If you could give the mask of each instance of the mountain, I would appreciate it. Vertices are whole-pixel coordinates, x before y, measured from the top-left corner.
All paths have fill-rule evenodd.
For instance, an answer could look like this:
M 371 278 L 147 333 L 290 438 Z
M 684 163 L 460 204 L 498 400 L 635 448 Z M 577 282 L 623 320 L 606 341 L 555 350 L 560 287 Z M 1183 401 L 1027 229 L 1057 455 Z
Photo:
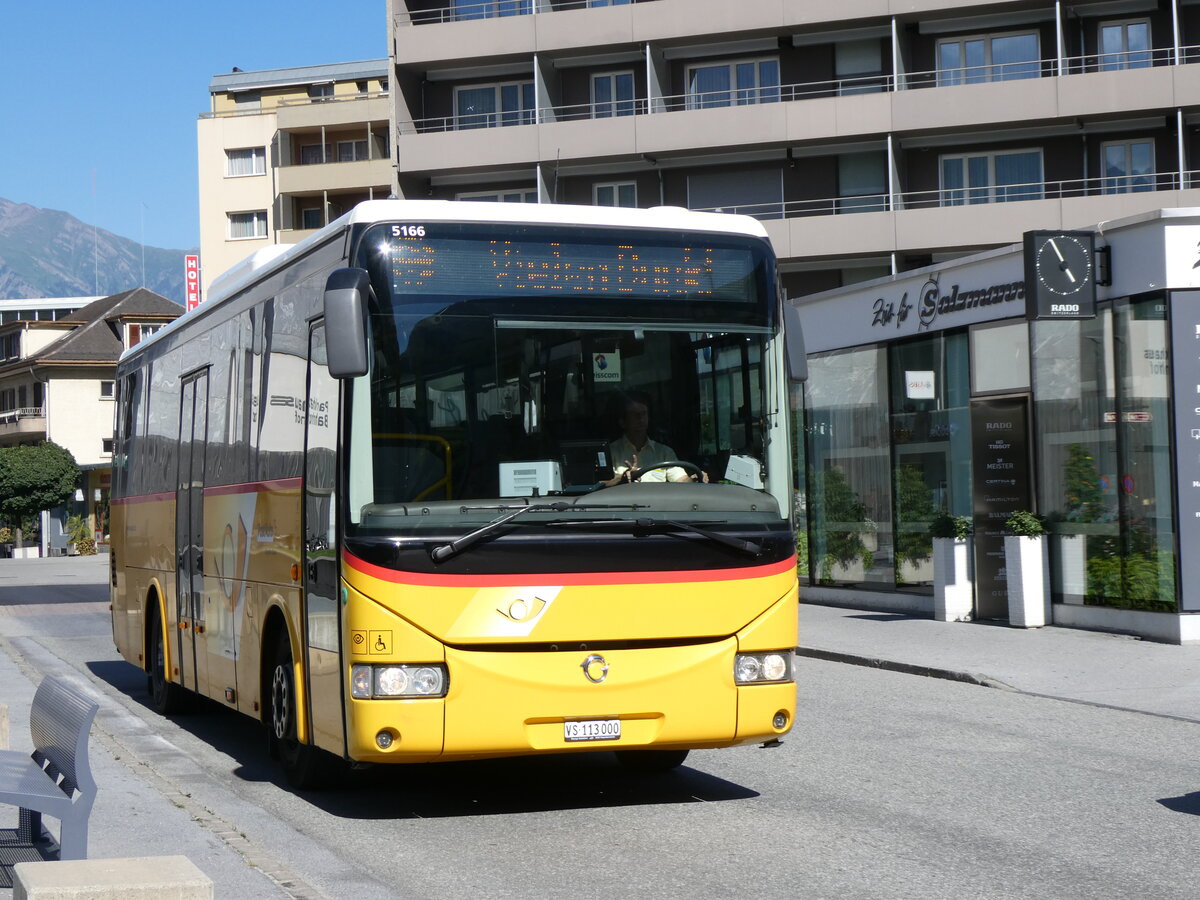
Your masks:
M 26 299 L 43 297 L 106 296 L 142 286 L 182 304 L 184 300 L 184 257 L 187 251 L 145 247 L 145 284 L 142 279 L 142 246 L 136 242 L 87 225 L 67 213 L 14 203 L 0 197 L 0 299 Z

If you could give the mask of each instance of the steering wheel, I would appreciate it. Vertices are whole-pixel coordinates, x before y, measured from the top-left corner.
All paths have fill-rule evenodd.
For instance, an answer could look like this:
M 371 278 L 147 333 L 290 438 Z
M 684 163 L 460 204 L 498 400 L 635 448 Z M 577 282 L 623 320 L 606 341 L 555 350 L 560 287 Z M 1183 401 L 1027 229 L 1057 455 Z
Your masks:
M 637 474 L 631 481 L 640 481 L 643 476 L 647 473 L 659 469 L 667 469 L 675 467 L 682 468 L 690 474 L 695 476 L 697 480 L 702 481 L 704 473 L 701 468 L 692 463 L 685 461 L 676 460 L 672 461 L 666 461 L 643 469 L 639 469 Z

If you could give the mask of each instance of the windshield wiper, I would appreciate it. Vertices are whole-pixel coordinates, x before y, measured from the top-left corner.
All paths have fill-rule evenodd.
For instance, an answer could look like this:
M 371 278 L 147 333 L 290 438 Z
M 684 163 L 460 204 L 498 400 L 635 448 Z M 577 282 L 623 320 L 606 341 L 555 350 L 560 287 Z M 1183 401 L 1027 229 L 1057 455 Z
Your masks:
M 564 512 L 572 510 L 611 509 L 630 509 L 634 510 L 644 508 L 646 504 L 575 504 L 563 502 L 520 506 L 500 516 L 477 529 L 459 538 L 436 547 L 430 552 L 431 558 L 435 563 L 447 560 L 485 538 L 513 520 L 527 513 L 536 511 L 547 512 Z M 460 510 L 483 509 L 495 507 L 472 507 L 464 506 Z
M 579 525 L 647 530 L 675 530 L 693 533 L 704 537 L 714 542 L 753 556 L 760 556 L 765 548 L 757 542 L 743 540 L 723 533 L 710 530 L 690 523 L 673 520 L 656 519 L 643 517 L 634 519 L 605 519 L 557 520 L 546 524 L 551 526 L 564 527 Z

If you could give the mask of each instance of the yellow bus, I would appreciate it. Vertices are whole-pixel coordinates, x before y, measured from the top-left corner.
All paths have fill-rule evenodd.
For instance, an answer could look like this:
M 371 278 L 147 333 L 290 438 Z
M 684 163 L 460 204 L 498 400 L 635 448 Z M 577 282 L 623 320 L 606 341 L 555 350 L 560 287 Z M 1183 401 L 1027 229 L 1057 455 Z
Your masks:
M 797 591 L 788 411 L 804 371 L 803 346 L 778 287 L 773 255 L 763 227 L 753 219 L 678 210 L 390 200 L 367 202 L 297 245 L 263 250 L 216 280 L 205 303 L 128 351 L 119 364 L 113 475 L 111 568 L 113 633 L 120 654 L 146 671 L 154 708 L 169 715 L 194 692 L 263 721 L 270 749 L 295 785 L 315 786 L 339 760 L 369 765 L 607 749 L 634 770 L 664 770 L 681 764 L 689 749 L 776 742 L 794 724 Z

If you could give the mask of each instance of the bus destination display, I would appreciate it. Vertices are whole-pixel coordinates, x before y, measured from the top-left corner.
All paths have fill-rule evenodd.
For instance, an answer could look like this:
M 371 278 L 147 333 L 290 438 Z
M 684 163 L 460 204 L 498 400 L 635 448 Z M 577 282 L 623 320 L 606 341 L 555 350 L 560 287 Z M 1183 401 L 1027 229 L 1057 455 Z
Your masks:
M 688 298 L 745 302 L 754 295 L 755 258 L 750 248 L 706 246 L 703 242 L 685 246 L 657 246 L 618 240 L 605 245 L 592 240 L 557 240 L 439 237 L 423 226 L 393 226 L 390 248 L 393 289 L 397 296 L 404 294 L 483 297 L 530 295 L 608 295 L 652 299 Z

